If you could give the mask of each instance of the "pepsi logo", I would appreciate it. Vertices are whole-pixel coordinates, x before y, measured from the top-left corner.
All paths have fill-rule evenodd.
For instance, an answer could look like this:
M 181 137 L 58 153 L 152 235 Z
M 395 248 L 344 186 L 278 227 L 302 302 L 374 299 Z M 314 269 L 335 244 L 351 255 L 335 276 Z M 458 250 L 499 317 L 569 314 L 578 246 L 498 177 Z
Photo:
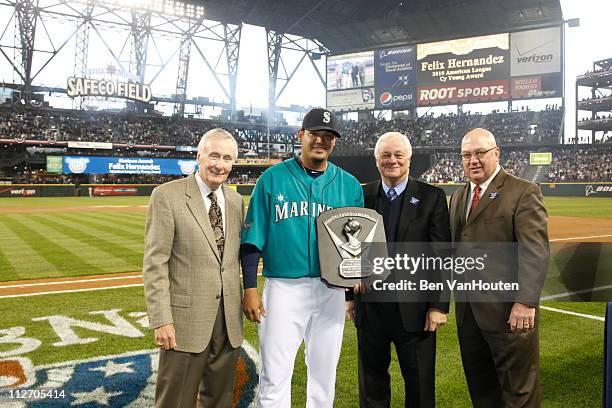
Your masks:
M 389 92 L 384 92 L 380 95 L 379 99 L 380 103 L 384 106 L 388 106 L 392 104 L 393 100 L 393 95 Z

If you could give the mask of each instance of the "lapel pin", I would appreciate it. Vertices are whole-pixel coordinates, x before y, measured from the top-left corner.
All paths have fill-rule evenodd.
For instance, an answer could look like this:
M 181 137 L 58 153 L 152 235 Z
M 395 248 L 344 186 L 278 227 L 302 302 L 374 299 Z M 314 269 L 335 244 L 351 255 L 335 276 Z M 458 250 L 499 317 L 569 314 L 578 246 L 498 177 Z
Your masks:
M 417 205 L 419 204 L 420 200 L 414 197 L 411 197 L 410 199 L 410 203 L 416 206 Z
M 490 199 L 495 199 L 499 197 L 499 192 L 491 192 L 489 196 Z

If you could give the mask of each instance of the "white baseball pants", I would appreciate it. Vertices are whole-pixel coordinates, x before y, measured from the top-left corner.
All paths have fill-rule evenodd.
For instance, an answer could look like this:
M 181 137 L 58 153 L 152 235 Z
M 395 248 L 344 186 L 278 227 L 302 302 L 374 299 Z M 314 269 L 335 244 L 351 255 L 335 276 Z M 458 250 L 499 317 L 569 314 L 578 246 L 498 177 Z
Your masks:
M 307 368 L 307 399 L 306 408 L 333 408 L 337 364 L 340 356 L 345 318 L 345 305 L 344 290 L 329 288 L 318 278 L 283 279 L 278 278 L 267 278 L 262 299 L 268 317 L 263 317 L 259 327 L 260 357 L 260 369 L 257 408 L 291 408 L 291 382 L 296 354 L 302 342 L 305 341 L 305 360 Z

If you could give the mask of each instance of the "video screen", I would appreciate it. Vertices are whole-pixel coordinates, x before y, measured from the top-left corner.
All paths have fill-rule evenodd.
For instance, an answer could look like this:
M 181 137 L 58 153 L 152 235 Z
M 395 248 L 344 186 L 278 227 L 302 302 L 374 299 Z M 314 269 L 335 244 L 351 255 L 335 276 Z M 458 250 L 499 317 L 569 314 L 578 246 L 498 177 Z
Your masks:
M 335 90 L 374 86 L 374 51 L 362 52 L 328 57 L 327 62 L 327 90 Z

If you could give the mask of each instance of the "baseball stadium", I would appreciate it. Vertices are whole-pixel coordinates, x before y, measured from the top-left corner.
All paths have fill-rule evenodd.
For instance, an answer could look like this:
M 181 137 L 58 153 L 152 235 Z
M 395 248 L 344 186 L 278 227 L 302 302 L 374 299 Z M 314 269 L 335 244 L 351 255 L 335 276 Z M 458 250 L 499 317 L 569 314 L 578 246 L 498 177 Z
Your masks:
M 412 146 L 410 177 L 441 187 L 448 198 L 466 183 L 461 154 L 462 137 L 473 128 L 489 129 L 500 148 L 500 163 L 505 172 L 538 184 L 546 204 L 551 255 L 540 303 L 539 338 L 543 408 L 611 406 L 612 331 L 607 333 L 606 309 L 612 300 L 612 55 L 609 26 L 610 6 L 606 1 L 522 0 L 384 0 L 380 1 L 210 0 L 0 0 L 0 364 L 0 407 L 154 407 L 159 355 L 149 323 L 142 276 L 147 212 L 154 188 L 197 172 L 196 152 L 201 136 L 211 129 L 223 128 L 236 138 L 239 153 L 225 184 L 242 196 L 246 210 L 259 177 L 270 167 L 301 154 L 297 135 L 306 113 L 316 106 L 332 110 L 339 120 L 339 137 L 329 160 L 364 184 L 380 178 L 374 157 L 375 141 L 387 131 L 407 134 Z M 451 304 L 447 325 L 437 330 L 435 400 L 438 407 L 472 407 L 459 347 L 455 311 Z M 360 407 L 357 334 L 353 322 L 347 317 L 336 375 L 334 407 Z M 259 365 L 257 324 L 244 319 L 244 340 L 237 362 L 233 406 L 255 408 Z M 303 344 L 295 360 L 290 405 L 306 406 L 307 370 Z M 391 351 L 391 408 L 404 406 L 405 390 L 397 354 Z M 257 276 L 260 294 L 265 279 Z

